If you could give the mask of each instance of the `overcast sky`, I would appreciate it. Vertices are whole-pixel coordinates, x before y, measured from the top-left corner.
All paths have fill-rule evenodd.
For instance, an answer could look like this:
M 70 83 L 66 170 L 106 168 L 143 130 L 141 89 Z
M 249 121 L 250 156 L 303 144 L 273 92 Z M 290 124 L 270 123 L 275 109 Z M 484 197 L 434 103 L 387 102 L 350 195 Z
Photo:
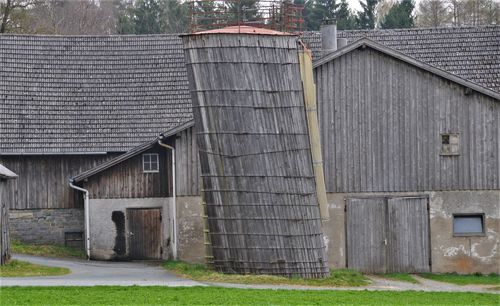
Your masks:
M 356 10 L 360 10 L 361 8 L 361 6 L 359 4 L 359 0 L 347 0 L 347 1 L 349 4 L 350 8 Z M 415 0 L 415 7 L 417 7 L 418 3 L 421 0 Z

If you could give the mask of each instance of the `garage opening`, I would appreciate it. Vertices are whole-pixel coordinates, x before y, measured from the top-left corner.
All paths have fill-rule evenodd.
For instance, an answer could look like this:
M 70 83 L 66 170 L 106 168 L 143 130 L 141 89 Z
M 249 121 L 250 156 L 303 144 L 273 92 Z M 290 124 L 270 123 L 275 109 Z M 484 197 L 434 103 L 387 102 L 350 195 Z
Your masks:
M 430 271 L 429 215 L 427 197 L 380 197 L 376 198 L 351 198 L 347 199 L 346 207 L 347 263 L 348 268 L 354 269 L 366 273 L 418 273 Z

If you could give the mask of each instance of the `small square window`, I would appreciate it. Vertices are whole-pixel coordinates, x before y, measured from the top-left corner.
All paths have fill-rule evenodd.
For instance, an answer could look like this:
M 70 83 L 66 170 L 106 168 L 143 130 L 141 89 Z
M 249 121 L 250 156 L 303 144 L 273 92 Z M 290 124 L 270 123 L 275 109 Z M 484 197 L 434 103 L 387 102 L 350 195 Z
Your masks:
M 453 217 L 453 236 L 483 236 L 485 232 L 484 229 L 484 214 L 454 214 Z
M 455 133 L 451 134 L 449 133 L 445 133 L 447 134 L 441 134 L 441 155 L 449 156 L 458 155 L 459 155 L 459 134 Z
M 155 173 L 159 172 L 159 158 L 157 153 L 150 153 L 146 154 L 143 154 L 143 172 L 146 173 Z

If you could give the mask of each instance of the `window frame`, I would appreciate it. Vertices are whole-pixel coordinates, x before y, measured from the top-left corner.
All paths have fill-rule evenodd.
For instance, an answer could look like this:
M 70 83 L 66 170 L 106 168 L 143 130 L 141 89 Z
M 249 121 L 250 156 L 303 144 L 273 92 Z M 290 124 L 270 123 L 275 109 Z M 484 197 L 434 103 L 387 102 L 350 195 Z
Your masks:
M 143 154 L 142 155 L 142 163 L 143 173 L 159 173 L 160 163 L 159 158 L 159 154 L 157 153 L 145 153 Z M 151 157 L 152 156 L 156 156 L 156 163 L 154 163 L 152 162 Z M 150 170 L 148 170 L 147 171 L 145 166 L 146 164 L 150 164 L 149 165 Z M 154 167 L 151 167 L 155 164 L 156 164 L 156 170 L 151 170 Z M 146 156 L 149 156 L 149 161 L 146 161 Z
M 452 216 L 452 229 L 453 237 L 482 237 L 486 236 L 485 215 L 484 213 L 454 213 Z M 475 216 L 480 217 L 481 219 L 482 232 L 471 232 L 459 233 L 455 233 L 455 218 L 458 217 L 473 217 Z
M 460 138 L 460 133 L 440 133 L 440 140 L 439 138 L 440 144 L 440 155 L 443 156 L 458 156 L 460 155 L 461 145 L 460 147 L 460 142 L 461 136 Z M 450 141 L 452 136 L 456 136 L 458 140 L 457 143 L 457 152 L 447 152 L 449 153 L 444 152 L 443 147 L 444 146 L 443 141 L 443 136 L 448 136 Z M 447 145 L 451 147 L 451 143 L 450 143 Z

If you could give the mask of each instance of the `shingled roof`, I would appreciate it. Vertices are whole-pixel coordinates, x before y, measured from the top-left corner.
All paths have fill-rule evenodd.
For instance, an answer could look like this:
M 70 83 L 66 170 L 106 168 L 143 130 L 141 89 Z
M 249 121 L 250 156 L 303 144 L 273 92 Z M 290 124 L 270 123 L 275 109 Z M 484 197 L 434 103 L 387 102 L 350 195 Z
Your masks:
M 0 154 L 44 154 L 114 152 L 125 152 L 141 144 L 155 139 L 159 133 L 167 131 L 192 120 L 192 114 L 187 75 L 181 41 L 177 35 L 119 36 L 54 36 L 0 35 Z M 421 61 L 440 68 L 500 93 L 500 26 L 471 27 L 360 31 L 339 31 L 339 37 L 345 37 L 351 43 L 361 38 L 366 37 Z M 316 59 L 321 53 L 321 35 L 317 32 L 305 32 L 301 39 L 312 49 Z
M 338 37 L 347 38 L 349 44 L 361 38 L 365 37 L 401 52 L 420 61 L 442 69 L 463 78 L 500 93 L 500 26 L 470 26 L 468 27 L 433 28 L 421 28 L 386 30 L 339 31 Z M 314 50 L 320 50 L 321 42 L 321 35 L 316 32 L 307 32 L 302 39 Z
M 149 140 L 155 139 L 159 134 L 192 119 L 192 114 L 187 75 L 181 41 L 176 35 L 120 36 L 47 36 L 1 35 L 0 43 L 0 154 L 111 152 L 123 152 Z

